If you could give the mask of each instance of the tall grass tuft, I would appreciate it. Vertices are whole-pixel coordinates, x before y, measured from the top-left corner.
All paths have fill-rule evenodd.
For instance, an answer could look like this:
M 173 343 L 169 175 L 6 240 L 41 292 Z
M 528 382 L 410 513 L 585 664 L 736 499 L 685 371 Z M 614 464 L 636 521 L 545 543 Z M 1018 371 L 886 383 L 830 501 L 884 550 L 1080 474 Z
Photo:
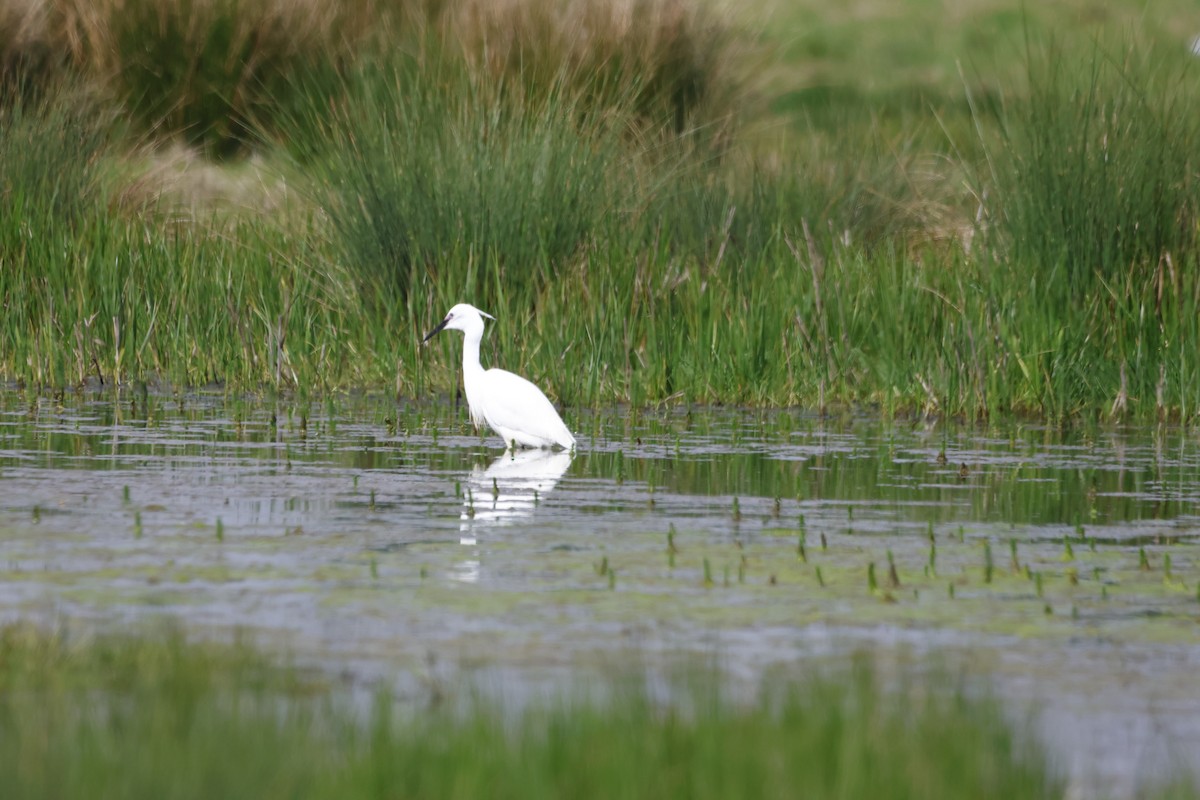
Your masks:
M 1182 262 L 1196 255 L 1200 186 L 1195 177 L 1200 150 L 1200 91 L 1194 62 L 1134 40 L 1119 51 L 1097 44 L 1089 57 L 1052 42 L 1043 46 L 1027 45 L 1028 93 L 999 108 L 1002 146 L 990 154 L 999 211 L 992 219 L 1006 254 L 1043 289 L 1065 298 L 1076 298 L 1099 282 L 1119 280 L 1131 268 L 1148 284 L 1165 256 Z
M 555 92 L 535 99 L 483 82 L 453 61 L 417 64 L 401 59 L 357 69 L 344 88 L 349 101 L 330 114 L 317 107 L 305 127 L 320 133 L 306 168 L 318 177 L 327 211 L 348 261 L 359 274 L 367 302 L 403 300 L 424 275 L 450 271 L 460 276 L 454 291 L 486 305 L 503 303 L 506 293 L 521 295 L 541 285 L 591 241 L 607 211 L 620 195 L 612 180 L 616 143 L 603 125 L 580 125 L 571 99 Z
M 1118 50 L 1094 42 L 1090 50 L 1027 40 L 1027 90 L 994 107 L 995 126 L 987 120 L 989 112 L 977 107 L 979 130 L 998 132 L 994 142 L 984 133 L 985 175 L 978 192 L 985 211 L 980 285 L 989 299 L 977 328 L 1001 346 L 996 363 L 1035 410 L 1055 416 L 1070 415 L 1104 397 L 1105 412 L 1120 417 L 1136 402 L 1144 407 L 1169 394 L 1174 408 L 1194 407 L 1196 313 L 1200 303 L 1200 285 L 1189 274 L 1200 255 L 1197 222 L 1200 209 L 1200 183 L 1195 179 L 1200 132 L 1194 61 L 1135 40 Z

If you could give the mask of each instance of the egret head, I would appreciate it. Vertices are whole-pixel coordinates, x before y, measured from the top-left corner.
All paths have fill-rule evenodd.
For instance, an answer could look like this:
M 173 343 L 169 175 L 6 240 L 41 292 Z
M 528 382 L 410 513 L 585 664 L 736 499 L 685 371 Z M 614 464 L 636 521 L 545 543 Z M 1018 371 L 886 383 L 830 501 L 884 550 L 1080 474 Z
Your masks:
M 476 330 L 482 332 L 483 326 L 483 318 L 494 319 L 494 317 L 468 304 L 463 303 L 455 305 L 451 308 L 441 323 L 426 335 L 423 341 L 427 343 L 432 337 L 444 329 L 467 331 Z

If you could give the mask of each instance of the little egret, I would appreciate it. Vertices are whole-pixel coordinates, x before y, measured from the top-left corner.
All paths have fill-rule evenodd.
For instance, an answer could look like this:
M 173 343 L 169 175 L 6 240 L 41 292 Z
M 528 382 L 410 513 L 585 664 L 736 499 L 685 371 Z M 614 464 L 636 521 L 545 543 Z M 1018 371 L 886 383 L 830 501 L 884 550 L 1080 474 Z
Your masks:
M 468 304 L 458 304 L 451 308 L 441 323 L 425 336 L 425 343 L 445 328 L 464 332 L 463 363 L 464 386 L 471 420 L 476 428 L 485 423 L 500 436 L 508 447 L 550 448 L 556 445 L 570 451 L 575 447 L 575 439 L 543 392 L 531 382 L 513 373 L 496 368 L 484 370 L 480 364 L 479 351 L 484 329 L 483 317 L 495 318 Z

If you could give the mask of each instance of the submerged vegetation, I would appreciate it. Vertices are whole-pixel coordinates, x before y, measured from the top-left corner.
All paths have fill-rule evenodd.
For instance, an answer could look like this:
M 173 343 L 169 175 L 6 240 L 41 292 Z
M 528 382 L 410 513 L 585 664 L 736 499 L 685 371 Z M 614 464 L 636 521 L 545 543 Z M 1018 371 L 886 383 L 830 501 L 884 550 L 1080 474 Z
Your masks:
M 477 699 L 430 706 L 434 697 L 403 705 L 381 692 L 370 710 L 355 710 L 346 692 L 294 669 L 280 668 L 244 646 L 189 644 L 179 637 L 81 639 L 11 627 L 0 631 L 0 762 L 7 797 L 449 797 L 793 797 L 800 786 L 807 797 L 1061 797 L 1064 789 L 1042 758 L 1018 744 L 998 704 L 953 691 L 932 691 L 916 680 L 890 691 L 865 663 L 841 679 L 812 680 L 778 689 L 757 703 L 739 705 L 721 697 L 712 681 L 694 678 L 677 684 L 672 702 L 655 701 L 639 682 L 609 687 L 612 695 L 603 705 L 570 696 L 510 710 Z
M 1200 410 L 1200 246 L 1195 152 L 1200 130 L 1197 63 L 1177 31 L 1200 28 L 1194 8 L 1163 9 L 1170 22 L 1117 38 L 1129 19 L 1120 3 L 1082 25 L 1083 5 L 1005 15 L 969 3 L 951 20 L 917 0 L 850 18 L 807 2 L 766 16 L 668 0 L 571 3 L 180 0 L 9 2 L 0 7 L 0 377 L 58 390 L 89 382 L 262 387 L 313 394 L 353 387 L 391 387 L 406 397 L 453 389 L 454 349 L 420 350 L 420 332 L 455 302 L 467 300 L 499 317 L 487 345 L 565 404 L 716 402 L 779 405 L 871 404 L 886 412 L 1194 417 Z

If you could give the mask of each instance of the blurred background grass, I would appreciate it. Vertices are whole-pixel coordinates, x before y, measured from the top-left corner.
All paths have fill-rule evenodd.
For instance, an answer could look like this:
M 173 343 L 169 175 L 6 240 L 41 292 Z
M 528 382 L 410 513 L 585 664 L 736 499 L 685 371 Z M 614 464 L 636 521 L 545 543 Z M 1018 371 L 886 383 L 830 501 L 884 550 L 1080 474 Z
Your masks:
M 586 688 L 506 707 L 503 698 L 482 699 L 465 685 L 402 701 L 383 690 L 365 704 L 326 677 L 273 661 L 246 645 L 187 642 L 178 632 L 137 637 L 79 637 L 11 625 L 0 632 L 0 763 L 7 798 L 520 797 L 804 797 L 953 798 L 1061 797 L 1065 787 L 1027 734 L 1022 737 L 995 701 L 912 677 L 888 682 L 863 660 L 840 677 L 779 683 L 758 701 L 737 703 L 725 697 L 715 676 L 697 672 L 673 680 L 669 698 L 659 698 L 636 676 Z

